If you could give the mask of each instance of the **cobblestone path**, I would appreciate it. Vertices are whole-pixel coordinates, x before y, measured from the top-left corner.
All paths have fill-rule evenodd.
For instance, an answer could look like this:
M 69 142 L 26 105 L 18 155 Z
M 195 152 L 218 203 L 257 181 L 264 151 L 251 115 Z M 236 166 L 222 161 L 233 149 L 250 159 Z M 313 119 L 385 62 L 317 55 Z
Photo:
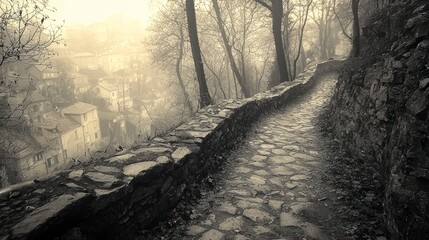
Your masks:
M 341 220 L 334 218 L 335 200 L 335 189 L 322 182 L 325 167 L 324 162 L 330 150 L 324 147 L 323 137 L 316 126 L 318 116 L 332 95 L 336 80 L 336 75 L 327 75 L 311 92 L 301 97 L 281 110 L 262 119 L 251 129 L 251 133 L 245 138 L 242 146 L 231 155 L 220 175 L 220 181 L 215 183 L 218 190 L 208 192 L 194 209 L 190 220 L 184 230 L 177 230 L 174 239 L 201 239 L 205 240 L 228 239 L 308 239 L 343 239 L 339 234 L 341 230 Z

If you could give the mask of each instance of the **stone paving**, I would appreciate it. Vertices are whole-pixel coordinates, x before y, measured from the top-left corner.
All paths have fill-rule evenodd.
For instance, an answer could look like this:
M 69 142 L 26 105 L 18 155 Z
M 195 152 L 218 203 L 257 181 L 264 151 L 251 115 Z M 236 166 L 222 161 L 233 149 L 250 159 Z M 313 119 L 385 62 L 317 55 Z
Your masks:
M 237 240 L 252 239 L 331 239 L 338 237 L 338 233 L 333 233 L 332 226 L 325 226 L 330 224 L 339 227 L 333 216 L 331 196 L 335 190 L 322 183 L 324 157 L 327 156 L 322 137 L 315 125 L 317 117 L 332 95 L 336 80 L 336 75 L 327 75 L 310 93 L 279 111 L 262 119 L 253 127 L 251 132 L 244 140 L 244 144 L 235 151 L 227 162 L 216 185 L 219 190 L 208 192 L 194 209 L 185 231 L 177 230 L 175 239 L 200 239 L 204 240 L 233 239 Z

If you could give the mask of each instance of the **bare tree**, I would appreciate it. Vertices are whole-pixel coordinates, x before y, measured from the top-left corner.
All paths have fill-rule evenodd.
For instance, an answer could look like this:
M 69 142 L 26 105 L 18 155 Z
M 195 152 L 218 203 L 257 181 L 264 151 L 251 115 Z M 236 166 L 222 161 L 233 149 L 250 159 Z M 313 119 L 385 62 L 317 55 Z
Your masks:
M 359 0 L 352 0 L 353 23 L 353 37 L 352 42 L 353 46 L 352 53 L 352 57 L 354 57 L 355 58 L 360 56 L 360 36 L 359 17 Z
M 293 69 L 293 80 L 296 76 L 297 72 L 297 63 L 300 57 L 301 51 L 302 51 L 302 47 L 304 31 L 306 25 L 310 7 L 313 1 L 314 0 L 309 0 L 306 4 L 305 12 L 303 13 L 304 15 L 304 19 L 301 25 L 300 31 L 299 33 L 298 50 L 298 51 L 294 60 Z M 303 65 L 302 67 L 304 67 Z
M 3 0 L 0 4 L 0 67 L 5 63 L 18 61 L 30 63 L 41 63 L 54 53 L 47 48 L 54 43 L 60 44 L 60 39 L 62 25 L 56 24 L 55 20 L 48 16 L 56 10 L 50 6 L 48 0 Z
M 176 83 L 180 90 L 183 97 L 183 104 L 189 112 L 193 112 L 193 105 L 189 93 L 190 89 L 187 88 L 189 82 L 186 79 L 183 75 L 183 64 L 186 57 L 186 44 L 188 40 L 184 33 L 186 30 L 186 18 L 184 10 L 184 5 L 180 2 L 174 2 L 170 1 L 158 13 L 157 18 L 153 21 L 150 29 L 154 34 L 149 45 L 150 46 L 154 62 L 155 63 L 162 68 L 166 70 L 171 70 L 175 74 L 177 82 Z
M 283 5 L 282 0 L 269 0 L 270 4 L 263 0 L 254 0 L 258 3 L 263 6 L 271 12 L 272 20 L 272 28 L 275 45 L 277 59 L 277 63 L 280 76 L 280 82 L 288 81 L 290 80 L 288 68 L 286 61 L 285 54 L 283 46 L 282 31 Z
M 188 28 L 192 52 L 196 72 L 199 85 L 200 107 L 202 108 L 211 104 L 212 102 L 207 86 L 204 70 L 203 62 L 202 60 L 200 47 L 198 37 L 198 33 L 196 21 L 195 8 L 193 0 L 186 0 L 186 12 L 187 16 Z

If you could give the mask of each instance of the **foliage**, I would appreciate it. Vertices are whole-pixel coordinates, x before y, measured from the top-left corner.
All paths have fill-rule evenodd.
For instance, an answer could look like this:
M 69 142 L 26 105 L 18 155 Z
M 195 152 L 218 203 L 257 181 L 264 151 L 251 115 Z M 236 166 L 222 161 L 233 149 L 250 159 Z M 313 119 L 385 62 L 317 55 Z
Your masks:
M 48 0 L 5 0 L 0 3 L 0 66 L 6 63 L 18 61 L 30 63 L 42 63 L 50 56 L 54 53 L 47 48 L 53 44 L 59 44 L 61 39 L 61 29 L 62 25 L 57 24 L 49 15 L 56 10 L 50 6 Z

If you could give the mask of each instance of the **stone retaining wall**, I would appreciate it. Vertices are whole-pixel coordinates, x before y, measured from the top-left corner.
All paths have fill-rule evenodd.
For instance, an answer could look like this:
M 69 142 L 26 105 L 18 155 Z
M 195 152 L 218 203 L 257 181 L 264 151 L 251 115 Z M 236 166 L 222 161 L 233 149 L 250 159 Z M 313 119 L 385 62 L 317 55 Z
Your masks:
M 55 238 L 66 239 L 128 239 L 140 230 L 147 228 L 158 221 L 176 206 L 190 186 L 203 178 L 221 161 L 219 154 L 234 145 L 249 125 L 264 113 L 284 105 L 292 97 L 305 93 L 315 82 L 319 74 L 337 69 L 341 62 L 339 59 L 311 65 L 292 82 L 286 82 L 270 90 L 247 99 L 233 100 L 225 100 L 218 104 L 209 106 L 201 110 L 192 119 L 162 136 L 157 137 L 135 149 L 123 151 L 112 157 L 92 162 L 87 166 L 65 172 L 34 182 L 26 182 L 0 190 L 0 218 L 1 222 L 0 239 L 51 239 Z
M 378 20 L 368 27 L 375 29 L 385 29 L 391 20 L 392 32 L 391 36 L 394 42 L 386 53 L 376 63 L 369 67 L 365 67 L 365 61 L 376 53 L 368 51 L 360 60 L 346 64 L 347 68 L 340 76 L 335 95 L 331 104 L 335 129 L 338 137 L 342 138 L 343 142 L 349 144 L 349 149 L 368 163 L 377 167 L 374 171 L 374 179 L 382 179 L 385 190 L 384 199 L 385 220 L 393 239 L 427 239 L 429 235 L 429 99 L 429 7 L 427 0 L 416 0 L 403 3 L 398 0 L 392 7 L 390 15 L 392 18 Z M 376 49 L 382 41 L 388 43 L 388 39 L 378 39 L 369 35 L 370 39 L 363 39 L 368 43 L 364 48 Z

